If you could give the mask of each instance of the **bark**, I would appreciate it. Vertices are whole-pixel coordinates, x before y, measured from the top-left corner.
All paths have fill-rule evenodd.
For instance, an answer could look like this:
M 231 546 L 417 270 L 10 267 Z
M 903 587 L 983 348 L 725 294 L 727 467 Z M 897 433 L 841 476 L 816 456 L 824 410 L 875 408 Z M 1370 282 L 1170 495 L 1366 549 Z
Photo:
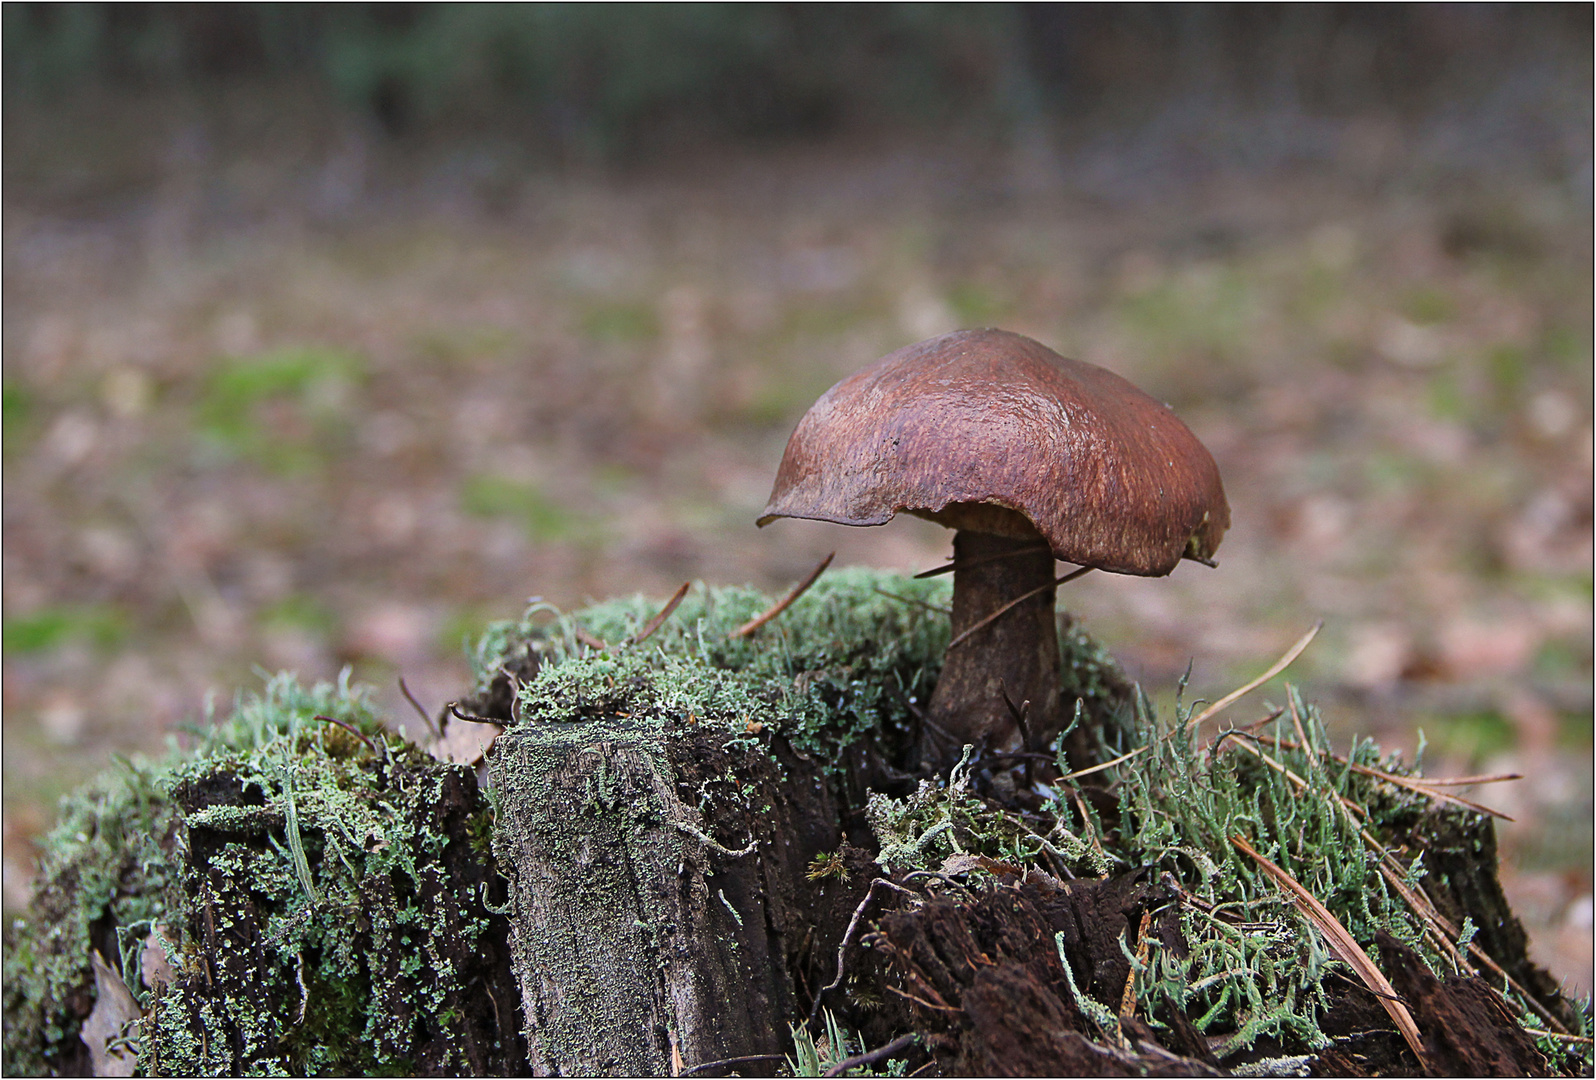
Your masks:
M 1466 915 L 1478 929 L 1474 941 L 1504 969 L 1506 973 L 1571 1030 L 1577 1024 L 1577 1012 L 1556 981 L 1530 959 L 1528 936 L 1501 889 L 1495 827 L 1489 818 L 1479 815 L 1463 815 L 1447 812 L 1432 812 L 1414 823 L 1409 844 L 1424 853 L 1424 862 L 1429 871 L 1420 884 L 1439 912 L 1460 928 Z
M 880 946 L 917 1005 L 917 1026 L 927 1037 L 943 1075 L 1034 1076 L 1211 1076 L 1220 1074 L 1200 1036 L 1182 1029 L 1164 1037 L 1179 1048 L 1175 1053 L 1158 1043 L 1144 1026 L 1136 1030 L 1145 1037 L 1118 1046 L 1079 1009 L 1054 938 L 1062 932 L 1077 987 L 1098 1000 L 1118 1001 L 1130 969 L 1123 947 L 1135 947 L 1134 928 L 1145 910 L 1174 910 L 1136 872 L 1116 878 L 1059 883 L 1036 875 L 964 902 L 942 896 L 914 909 L 897 910 L 881 919 Z
M 943 772 L 958 760 L 964 744 L 973 744 L 979 750 L 998 753 L 1043 749 L 1067 722 L 1060 704 L 1059 650 L 1054 609 L 1053 556 L 1045 549 L 1015 555 L 1015 551 L 1042 544 L 1040 534 L 1023 540 L 960 529 L 954 536 L 954 562 L 969 565 L 954 572 L 952 632 L 955 639 L 1003 606 L 1033 590 L 1041 590 L 950 649 L 930 703 L 922 744 L 921 762 Z M 1009 706 L 1021 707 L 1028 701 L 1023 727 Z
M 1418 955 L 1382 930 L 1375 936 L 1383 970 L 1409 1007 L 1423 1039 L 1429 1071 L 1435 1075 L 1466 1076 L 1516 1076 L 1543 1077 L 1551 1075 L 1548 1064 L 1498 993 L 1481 978 L 1452 976 L 1442 979 L 1432 974 Z
M 827 973 L 811 969 L 835 950 L 848 914 L 858 902 L 846 881 L 808 881 L 805 872 L 814 856 L 841 846 L 840 815 L 818 766 L 783 748 L 780 762 L 758 750 L 740 751 L 691 732 L 619 720 L 523 728 L 500 739 L 491 762 L 500 794 L 496 854 L 513 878 L 512 950 L 522 994 L 529 1062 L 537 1074 L 669 1075 L 712 1061 L 769 1054 L 768 1068 L 792 1049 L 788 1023 L 807 1011 L 809 995 Z

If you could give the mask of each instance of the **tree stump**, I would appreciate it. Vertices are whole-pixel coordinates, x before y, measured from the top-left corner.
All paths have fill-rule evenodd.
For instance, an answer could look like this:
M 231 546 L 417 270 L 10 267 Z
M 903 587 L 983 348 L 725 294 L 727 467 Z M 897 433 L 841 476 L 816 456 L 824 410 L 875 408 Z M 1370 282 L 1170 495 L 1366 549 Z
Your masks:
M 845 882 L 810 881 L 805 873 L 814 857 L 837 849 L 844 839 L 831 785 L 816 761 L 804 761 L 781 742 L 770 751 L 681 727 L 620 718 L 575 724 L 527 725 L 505 734 L 490 759 L 498 799 L 495 855 L 511 882 L 512 959 L 520 983 L 529 1063 L 537 1073 L 666 1075 L 709 1062 L 765 1054 L 772 1066 L 792 1047 L 787 1024 L 806 1007 L 791 973 L 836 947 L 838 914 L 856 904 Z

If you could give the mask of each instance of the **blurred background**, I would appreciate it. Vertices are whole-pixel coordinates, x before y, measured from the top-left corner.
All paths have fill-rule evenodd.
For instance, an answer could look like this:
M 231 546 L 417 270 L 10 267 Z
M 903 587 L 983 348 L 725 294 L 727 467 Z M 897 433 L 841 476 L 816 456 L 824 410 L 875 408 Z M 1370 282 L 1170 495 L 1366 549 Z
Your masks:
M 791 426 L 829 384 L 899 346 L 959 327 L 1000 325 L 1121 373 L 1174 407 L 1219 459 L 1235 514 L 1216 570 L 1185 564 L 1168 580 L 1089 575 L 1060 595 L 1160 702 L 1191 663 L 1191 692 L 1213 699 L 1262 669 L 1317 619 L 1325 630 L 1292 670 L 1344 744 L 1360 733 L 1411 756 L 1423 741 L 1430 774 L 1517 770 L 1527 779 L 1471 792 L 1517 818 L 1501 827 L 1507 887 L 1544 963 L 1580 992 L 1592 986 L 1592 10 L 1589 5 L 296 5 L 6 3 L 3 15 L 4 901 L 26 902 L 35 848 L 58 797 L 123 753 L 160 750 L 168 733 L 281 667 L 328 679 L 346 665 L 378 687 L 395 723 L 420 726 L 396 688 L 401 674 L 430 712 L 468 687 L 462 640 L 539 595 L 566 607 L 636 590 L 664 597 L 687 578 L 783 589 L 834 547 L 841 561 L 918 571 L 946 558 L 950 534 L 916 519 L 867 530 L 788 521 L 754 529 Z M 1267 690 L 1233 715 L 1253 719 Z

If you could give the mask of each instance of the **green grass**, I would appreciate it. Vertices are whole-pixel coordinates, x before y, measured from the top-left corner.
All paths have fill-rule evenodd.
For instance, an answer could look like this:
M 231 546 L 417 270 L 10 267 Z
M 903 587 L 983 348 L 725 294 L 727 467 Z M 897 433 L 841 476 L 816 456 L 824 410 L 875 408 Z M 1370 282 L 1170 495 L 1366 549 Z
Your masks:
M 0 385 L 0 453 L 8 461 L 32 440 L 33 433 L 33 421 L 36 410 L 33 393 L 15 379 L 7 378 Z
M 76 605 L 55 605 L 21 616 L 5 618 L 3 624 L 3 649 L 9 653 L 35 653 L 47 651 L 75 642 L 88 644 L 103 650 L 113 649 L 127 638 L 130 631 L 130 622 L 127 614 L 120 609 L 107 604 L 80 604 Z
M 541 542 L 565 539 L 580 531 L 587 521 L 586 517 L 546 495 L 535 485 L 490 473 L 481 473 L 468 478 L 460 489 L 460 508 L 472 516 L 513 521 L 520 526 L 530 538 Z
M 354 391 L 366 379 L 365 361 L 354 353 L 331 347 L 287 347 L 248 357 L 229 357 L 218 360 L 208 372 L 193 412 L 196 435 L 207 450 L 224 461 L 246 460 L 283 474 L 305 473 L 324 463 L 336 449 L 347 426 L 345 420 Z
M 1246 337 L 1257 320 L 1259 287 L 1245 266 L 1228 264 L 1216 267 L 1207 265 L 1168 275 L 1120 302 L 1117 315 L 1122 326 L 1132 334 L 1139 350 L 1157 360 L 1169 360 L 1198 353 L 1218 361 L 1238 359 L 1248 354 Z
M 1440 287 L 1429 285 L 1411 289 L 1401 300 L 1401 310 L 1408 319 L 1419 325 L 1432 325 L 1448 322 L 1457 317 L 1458 311 L 1456 302 L 1450 294 Z
M 596 342 L 616 344 L 633 344 L 653 340 L 659 333 L 658 319 L 654 308 L 645 302 L 603 304 L 590 309 L 581 317 L 581 328 L 584 335 Z
M 993 325 L 1013 310 L 1013 303 L 988 285 L 973 281 L 955 283 L 947 292 L 946 301 L 962 327 L 976 327 Z
M 315 596 L 301 593 L 289 596 L 265 608 L 258 616 L 258 622 L 265 629 L 297 629 L 324 636 L 332 635 L 338 624 L 338 614 Z

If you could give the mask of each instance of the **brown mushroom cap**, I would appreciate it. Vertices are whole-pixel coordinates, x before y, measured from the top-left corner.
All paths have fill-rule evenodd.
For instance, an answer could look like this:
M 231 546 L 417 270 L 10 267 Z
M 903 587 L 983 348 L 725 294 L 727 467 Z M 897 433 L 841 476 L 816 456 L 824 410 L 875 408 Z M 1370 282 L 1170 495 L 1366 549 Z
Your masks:
M 859 526 L 884 524 L 902 510 L 960 529 L 1025 536 L 1033 525 L 1059 560 L 1119 573 L 1152 576 L 1168 574 L 1183 556 L 1209 561 L 1229 524 L 1229 511 L 1217 467 L 1208 451 L 1170 410 L 1119 376 L 1090 364 L 1061 357 L 1031 338 L 990 329 L 951 333 L 900 349 L 829 389 L 800 421 L 789 441 L 760 527 L 782 516 Z

